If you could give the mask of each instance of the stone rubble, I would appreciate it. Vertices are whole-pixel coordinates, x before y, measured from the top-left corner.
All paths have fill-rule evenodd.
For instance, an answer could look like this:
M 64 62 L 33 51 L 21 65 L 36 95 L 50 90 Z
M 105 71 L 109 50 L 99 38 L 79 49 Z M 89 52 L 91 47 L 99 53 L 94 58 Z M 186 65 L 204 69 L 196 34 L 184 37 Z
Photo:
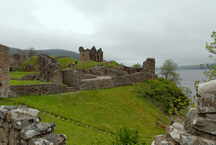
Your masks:
M 182 124 L 178 122 L 173 123 L 172 125 L 168 127 L 166 135 L 162 135 L 156 136 L 153 142 L 152 141 L 152 145 L 216 145 L 216 80 L 212 80 L 214 81 L 208 81 L 210 82 L 200 84 L 198 88 L 198 104 L 196 108 L 191 108 L 187 115 L 187 117 L 184 123 Z
M 53 123 L 44 123 L 40 122 L 40 118 L 38 116 L 39 111 L 35 109 L 24 107 L 26 106 L 15 107 L 17 106 L 0 106 L 0 145 L 66 145 L 66 136 L 59 134 L 53 134 L 55 126 L 55 124 Z

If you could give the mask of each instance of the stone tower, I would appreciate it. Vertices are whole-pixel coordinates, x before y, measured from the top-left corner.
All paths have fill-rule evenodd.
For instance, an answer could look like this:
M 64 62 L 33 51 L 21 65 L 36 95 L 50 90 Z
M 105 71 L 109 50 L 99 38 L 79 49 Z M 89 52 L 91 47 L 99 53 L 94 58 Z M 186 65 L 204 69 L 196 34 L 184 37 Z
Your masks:
M 80 61 L 91 61 L 89 60 L 99 62 L 103 62 L 103 52 L 101 48 L 97 50 L 95 46 L 94 46 L 90 49 L 85 49 L 82 47 L 79 48 L 80 56 Z
M 147 73 L 149 76 L 150 77 L 154 78 L 155 76 L 155 68 L 156 70 L 155 65 L 155 59 L 153 58 L 147 58 L 145 62 L 144 60 L 143 67 L 143 71 Z
M 3 97 L 8 97 L 9 87 L 9 68 L 10 64 L 9 59 L 9 48 L 5 46 L 0 44 L 0 98 Z

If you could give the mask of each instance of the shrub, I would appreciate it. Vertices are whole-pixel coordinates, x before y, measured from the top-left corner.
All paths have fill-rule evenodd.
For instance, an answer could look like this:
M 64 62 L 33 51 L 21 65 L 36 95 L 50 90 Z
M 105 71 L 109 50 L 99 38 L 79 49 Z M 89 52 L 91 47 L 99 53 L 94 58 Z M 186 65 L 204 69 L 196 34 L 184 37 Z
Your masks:
M 174 82 L 163 79 L 158 79 L 156 80 L 148 80 L 143 83 L 137 84 L 136 88 L 136 92 L 137 92 L 139 96 L 146 98 L 150 100 L 156 105 L 160 107 L 164 112 L 169 114 L 170 115 L 174 115 L 181 114 L 187 109 L 190 104 L 190 101 L 188 97 L 186 96 L 185 95 L 180 88 L 178 88 Z
M 121 128 L 116 134 L 116 135 L 113 139 L 112 143 L 105 143 L 103 140 L 99 139 L 95 140 L 91 145 L 148 145 L 144 142 L 140 141 L 140 139 L 139 134 L 137 130 L 125 128 Z
M 133 68 L 142 68 L 141 64 L 137 63 L 137 64 L 132 65 Z
M 123 128 L 121 129 L 117 132 L 116 137 L 113 143 L 111 144 L 114 145 L 146 145 L 146 143 L 141 143 L 141 141 L 139 139 L 139 134 L 137 130 L 130 129 L 126 128 Z

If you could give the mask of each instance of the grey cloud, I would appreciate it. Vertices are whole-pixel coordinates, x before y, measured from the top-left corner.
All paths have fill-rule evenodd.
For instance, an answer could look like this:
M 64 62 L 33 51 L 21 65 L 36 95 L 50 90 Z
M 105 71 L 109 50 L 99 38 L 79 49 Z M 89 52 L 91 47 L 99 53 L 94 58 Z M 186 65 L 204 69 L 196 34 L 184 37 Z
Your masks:
M 55 14 L 59 12 L 58 17 L 51 22 L 59 24 L 58 18 L 61 17 L 68 21 L 61 23 L 71 25 L 76 21 L 77 17 L 67 17 L 73 14 L 74 11 L 84 16 L 88 22 L 94 25 L 94 32 L 90 34 L 80 34 L 65 28 L 60 29 L 63 25 L 55 29 L 51 29 L 43 24 L 42 20 L 49 21 L 49 17 L 51 8 L 49 7 L 38 16 L 35 16 L 34 12 L 40 10 L 40 6 L 43 6 L 43 0 L 27 0 L 19 1 L 6 0 L 0 7 L 0 17 L 6 20 L 0 23 L 0 32 L 1 42 L 10 45 L 25 48 L 31 47 L 44 48 L 62 48 L 76 51 L 79 45 L 90 47 L 93 45 L 104 48 L 106 58 L 111 59 L 115 59 L 127 64 L 140 63 L 148 57 L 156 57 L 158 66 L 166 59 L 171 58 L 180 64 L 193 64 L 209 62 L 208 55 L 204 47 L 205 43 L 209 38 L 211 32 L 215 29 L 216 19 L 214 19 L 216 1 L 210 0 L 180 0 L 153 0 L 149 1 L 141 0 L 93 0 L 89 1 L 83 0 L 67 0 L 63 1 L 59 0 L 46 1 L 47 6 L 50 2 L 55 3 L 59 3 L 75 10 L 73 11 L 65 11 L 59 7 L 56 8 L 56 12 L 51 16 L 55 18 Z M 55 10 L 54 6 L 51 11 Z M 37 19 L 40 17 L 44 19 Z M 85 26 L 84 24 L 80 29 Z M 43 14 L 47 12 L 47 15 Z

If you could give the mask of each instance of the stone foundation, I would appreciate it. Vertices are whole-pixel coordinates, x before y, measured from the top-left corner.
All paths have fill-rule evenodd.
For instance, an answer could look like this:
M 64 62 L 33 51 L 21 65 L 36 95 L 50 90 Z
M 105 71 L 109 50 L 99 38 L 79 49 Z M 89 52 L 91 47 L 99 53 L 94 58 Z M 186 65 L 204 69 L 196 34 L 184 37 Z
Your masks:
M 68 92 L 75 91 L 75 88 L 73 88 L 67 87 L 63 85 L 53 84 L 41 84 L 39 85 L 26 85 L 10 86 L 10 88 L 11 92 L 17 96 L 35 95 L 56 94 Z
M 55 124 L 51 123 L 44 123 L 40 122 L 40 118 L 37 116 L 39 112 L 38 110 L 30 108 L 25 107 L 7 106 L 0 106 L 0 145 L 65 145 L 66 143 L 66 138 L 64 135 L 52 133 L 54 132 Z

